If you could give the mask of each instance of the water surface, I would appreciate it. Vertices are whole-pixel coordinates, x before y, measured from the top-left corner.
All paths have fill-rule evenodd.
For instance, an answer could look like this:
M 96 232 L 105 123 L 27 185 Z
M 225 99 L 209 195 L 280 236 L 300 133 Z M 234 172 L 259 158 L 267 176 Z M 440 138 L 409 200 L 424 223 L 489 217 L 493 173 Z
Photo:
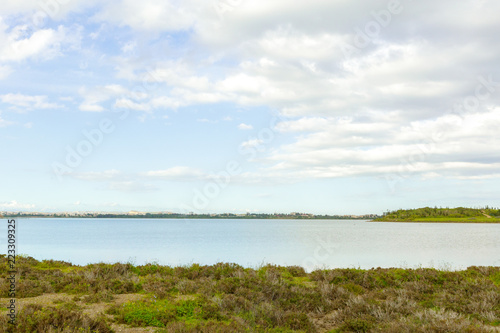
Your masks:
M 131 262 L 137 264 L 152 262 L 171 265 L 186 265 L 191 263 L 212 264 L 219 262 L 234 262 L 246 267 L 256 267 L 265 263 L 284 265 L 299 265 L 311 269 L 321 267 L 337 268 L 342 267 L 430 267 L 460 269 L 473 265 L 500 265 L 500 224 L 422 223 L 378 223 L 356 220 L 230 220 L 203 219 L 197 220 L 166 219 L 45 219 L 18 219 L 18 253 L 27 254 L 39 260 L 46 259 L 64 260 L 81 265 L 98 262 Z M 6 236 L 6 220 L 1 233 Z M 6 253 L 6 242 L 4 246 L 0 253 Z

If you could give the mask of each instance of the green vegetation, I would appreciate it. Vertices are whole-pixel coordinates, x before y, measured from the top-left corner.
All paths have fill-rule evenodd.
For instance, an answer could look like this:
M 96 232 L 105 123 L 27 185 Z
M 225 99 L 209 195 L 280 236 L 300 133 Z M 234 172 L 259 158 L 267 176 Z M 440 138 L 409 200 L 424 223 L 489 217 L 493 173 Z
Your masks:
M 128 264 L 93 264 L 85 266 L 76 266 L 60 261 L 38 261 L 29 257 L 17 257 L 17 295 L 20 306 L 17 318 L 18 327 L 9 326 L 4 309 L 0 318 L 0 332 L 114 332 L 128 326 L 139 327 L 152 327 L 158 332 L 488 332 L 500 328 L 500 267 L 471 267 L 462 271 L 443 271 L 425 268 L 409 269 L 345 269 L 317 270 L 307 274 L 301 266 L 284 267 L 269 265 L 254 269 L 223 263 L 209 266 L 193 265 L 182 267 L 173 267 L 150 264 L 139 266 Z M 52 304 L 29 304 L 38 295 L 60 297 Z M 9 285 L 3 278 L 0 283 L 0 294 L 6 304 Z M 1 258 L 0 274 L 7 277 L 7 264 L 4 254 Z
M 2 320 L 0 324 L 1 332 L 86 332 L 112 333 L 113 331 L 106 322 L 106 319 L 102 316 L 95 318 L 91 318 L 87 315 L 83 315 L 79 310 L 71 306 L 63 305 L 55 307 L 51 306 L 43 307 L 39 305 L 28 304 L 23 309 L 20 315 L 17 319 L 15 328 L 10 324 L 6 323 L 6 320 Z
M 373 220 L 375 221 L 398 222 L 457 222 L 480 223 L 500 223 L 500 209 L 487 207 L 479 209 L 458 207 L 459 208 L 434 208 L 426 207 L 424 208 L 405 210 L 402 209 L 386 213 L 381 217 Z

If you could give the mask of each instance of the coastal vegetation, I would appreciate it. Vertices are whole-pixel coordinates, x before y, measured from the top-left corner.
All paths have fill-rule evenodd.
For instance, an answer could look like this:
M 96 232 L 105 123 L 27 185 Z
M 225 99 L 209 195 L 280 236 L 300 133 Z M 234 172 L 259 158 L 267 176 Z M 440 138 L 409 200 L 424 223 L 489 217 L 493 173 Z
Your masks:
M 353 268 L 316 270 L 309 273 L 299 266 L 283 267 L 270 265 L 254 268 L 245 268 L 236 264 L 220 263 L 209 266 L 193 265 L 178 267 L 163 266 L 158 264 L 134 265 L 130 263 L 75 265 L 66 262 L 49 260 L 41 261 L 22 256 L 17 258 L 16 288 L 18 308 L 16 326 L 8 325 L 5 306 L 0 320 L 0 332 L 125 332 L 133 327 L 135 332 L 381 332 L 491 332 L 500 329 L 500 267 L 471 267 L 461 271 L 451 271 L 428 268 L 403 269 L 397 268 L 361 270 Z M 3 305 L 8 303 L 9 282 L 3 278 L 0 283 L 0 294 Z M 0 264 L 1 276 L 7 276 L 9 270 L 4 254 Z
M 429 207 L 405 210 L 401 209 L 385 213 L 382 217 L 374 219 L 374 221 L 399 222 L 458 222 L 481 223 L 500 223 L 500 209 L 487 206 L 483 208 L 466 208 L 462 207 L 452 208 L 433 208 Z

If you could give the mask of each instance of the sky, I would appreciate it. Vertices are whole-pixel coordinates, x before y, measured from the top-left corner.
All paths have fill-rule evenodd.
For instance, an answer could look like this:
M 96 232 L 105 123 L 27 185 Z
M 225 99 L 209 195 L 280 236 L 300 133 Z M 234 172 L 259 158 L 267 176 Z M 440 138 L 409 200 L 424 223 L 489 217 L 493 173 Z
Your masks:
M 492 0 L 393 1 L 325 0 L 296 1 L 270 0 L 21 0 L 0 2 L 0 211 L 168 211 L 186 213 L 305 212 L 317 214 L 378 214 L 398 208 L 499 206 L 500 170 L 500 19 L 500 2 Z

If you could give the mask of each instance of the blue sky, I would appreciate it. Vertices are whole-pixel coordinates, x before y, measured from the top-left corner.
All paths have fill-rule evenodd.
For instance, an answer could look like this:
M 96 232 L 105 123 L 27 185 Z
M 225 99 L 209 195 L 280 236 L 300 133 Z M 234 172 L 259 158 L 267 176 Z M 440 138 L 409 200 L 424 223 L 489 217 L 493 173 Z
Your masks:
M 314 0 L 310 2 L 225 0 L 204 1 L 128 0 L 20 0 L 0 3 L 0 150 L 2 154 L 0 211 L 162 211 L 185 212 L 308 212 L 320 214 L 350 214 L 379 213 L 392 209 L 431 206 L 499 206 L 500 164 L 500 82 L 499 3 L 495 1 L 351 1 Z

